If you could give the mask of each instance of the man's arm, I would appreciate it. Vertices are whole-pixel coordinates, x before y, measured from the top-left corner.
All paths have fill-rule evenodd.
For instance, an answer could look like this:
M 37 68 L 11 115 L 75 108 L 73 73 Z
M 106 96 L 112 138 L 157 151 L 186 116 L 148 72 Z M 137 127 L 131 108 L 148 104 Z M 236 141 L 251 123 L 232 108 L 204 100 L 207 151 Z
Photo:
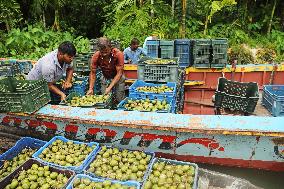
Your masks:
M 140 47 L 141 51 L 141 54 L 145 55 L 146 56 L 147 56 L 147 52 L 146 49 Z
M 72 79 L 74 70 L 73 67 L 68 67 L 66 71 L 66 75 L 67 73 L 66 77 L 66 81 L 63 85 L 63 89 L 65 90 L 65 89 L 73 87 L 72 86 Z
M 92 95 L 94 90 L 94 87 L 96 79 L 96 75 L 97 59 L 98 61 L 97 56 L 99 56 L 95 53 L 93 57 L 92 57 L 90 69 L 89 80 L 89 90 L 87 91 L 87 95 Z
M 128 49 L 126 48 L 123 53 L 124 55 L 124 62 L 125 64 L 129 63 L 130 65 L 131 61 L 131 60 L 127 53 L 128 51 Z
M 61 97 L 61 101 L 65 100 L 66 99 L 66 95 L 60 90 L 55 86 L 53 82 L 48 82 L 48 87 L 50 91 L 60 96 Z

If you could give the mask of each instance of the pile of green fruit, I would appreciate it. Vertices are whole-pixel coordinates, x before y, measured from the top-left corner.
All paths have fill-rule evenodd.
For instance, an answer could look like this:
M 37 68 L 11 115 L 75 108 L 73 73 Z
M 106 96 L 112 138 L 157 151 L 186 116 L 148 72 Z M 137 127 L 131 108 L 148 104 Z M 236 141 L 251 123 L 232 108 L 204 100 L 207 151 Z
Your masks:
M 128 110 L 133 111 L 131 110 L 144 111 L 150 111 L 152 112 L 164 110 L 165 111 L 169 111 L 170 107 L 170 103 L 169 105 L 166 100 L 161 101 L 159 100 L 151 100 L 147 98 L 145 99 L 137 100 L 133 99 L 135 100 L 128 99 L 124 106 L 125 109 Z
M 13 179 L 11 183 L 4 188 L 7 189 L 16 189 L 14 188 L 21 189 L 35 189 L 39 188 L 42 189 L 59 188 L 63 188 L 66 183 L 68 182 L 68 178 L 65 175 L 50 171 L 49 166 L 43 166 L 43 167 L 36 164 L 33 164 L 30 169 L 21 171 L 18 177 Z
M 78 179 L 78 178 L 74 180 L 73 185 L 73 189 L 98 189 L 96 188 L 101 189 L 134 189 L 137 187 L 123 185 L 119 183 L 111 183 L 111 181 L 110 180 L 106 180 L 102 182 L 91 181 L 89 178 L 84 178 Z
M 0 170 L 0 180 L 1 180 L 8 175 L 13 171 L 19 166 L 23 164 L 26 161 L 31 158 L 33 154 L 34 154 L 36 150 L 25 148 L 15 157 L 11 160 L 7 160 L 3 162 L 3 165 Z
M 91 147 L 85 144 L 76 144 L 72 141 L 63 142 L 62 140 L 55 140 L 53 143 L 43 150 L 41 154 L 38 157 L 45 161 L 57 164 L 63 166 L 80 166 L 86 158 L 93 150 L 96 146 L 97 145 L 95 145 Z
M 165 85 L 160 85 L 162 86 L 151 86 L 137 87 L 136 91 L 137 90 L 139 92 L 145 92 L 158 93 L 173 92 L 174 89 L 171 87 L 169 87 Z
M 176 64 L 176 60 L 170 59 L 149 59 L 151 60 L 146 60 L 145 63 L 148 64 Z
M 152 171 L 149 177 L 144 186 L 144 189 L 155 189 L 157 188 L 170 189 L 174 188 L 179 189 L 191 189 L 194 181 L 195 168 L 193 166 L 187 165 L 178 165 L 172 164 L 169 162 L 158 162 L 153 165 Z
M 94 173 L 97 176 L 113 179 L 125 181 L 130 180 L 142 181 L 147 169 L 149 162 L 150 164 L 151 156 L 143 152 L 136 151 L 120 150 L 116 148 L 108 148 L 104 145 L 101 150 L 96 157 L 96 158 L 90 165 L 88 172 Z
M 99 103 L 106 103 L 107 101 L 110 97 L 110 95 L 87 95 L 82 97 L 76 96 L 72 98 L 72 99 L 68 101 L 67 105 L 70 106 L 75 106 L 73 107 L 82 106 L 93 106 Z

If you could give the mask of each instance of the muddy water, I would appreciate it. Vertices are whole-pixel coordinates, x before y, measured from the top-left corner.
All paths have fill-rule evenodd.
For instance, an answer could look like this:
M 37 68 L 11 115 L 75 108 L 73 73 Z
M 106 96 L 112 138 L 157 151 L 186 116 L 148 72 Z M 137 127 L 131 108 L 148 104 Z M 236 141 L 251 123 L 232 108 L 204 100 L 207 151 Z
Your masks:
M 218 172 L 236 177 L 242 178 L 247 180 L 256 186 L 266 189 L 284 189 L 284 172 L 275 172 L 260 170 L 254 169 L 236 168 L 213 165 L 203 164 L 199 164 L 198 163 L 199 167 L 210 170 Z

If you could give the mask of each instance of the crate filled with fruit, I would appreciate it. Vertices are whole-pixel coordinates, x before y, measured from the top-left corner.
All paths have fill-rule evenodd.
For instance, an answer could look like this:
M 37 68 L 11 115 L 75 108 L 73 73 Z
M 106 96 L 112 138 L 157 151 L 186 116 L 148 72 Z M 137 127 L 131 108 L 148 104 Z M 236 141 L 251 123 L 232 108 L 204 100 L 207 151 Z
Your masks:
M 154 156 L 154 153 L 150 152 L 133 151 L 125 149 L 113 148 L 105 146 L 102 146 L 101 150 L 98 152 L 94 158 L 86 168 L 86 171 L 90 176 L 102 178 L 106 178 L 114 180 L 126 181 L 131 180 L 142 182 L 146 178 L 146 174 L 150 164 Z
M 166 159 L 162 158 L 155 158 L 151 166 L 151 170 L 146 180 L 143 184 L 143 189 L 166 188 L 180 188 L 193 189 L 197 189 L 198 175 L 198 168 L 197 164 L 192 163 L 173 160 Z
M 50 165 L 59 167 L 65 169 L 69 169 L 73 170 L 77 172 L 81 172 L 86 164 L 96 152 L 99 148 L 99 144 L 95 142 L 85 143 L 77 141 L 69 140 L 65 138 L 60 136 L 57 136 L 52 138 L 49 142 L 37 151 L 33 156 L 35 158 Z
M 101 189 L 138 189 L 140 188 L 140 184 L 138 182 L 132 181 L 124 181 L 126 182 L 119 181 L 109 180 L 97 178 L 94 178 L 84 174 L 78 174 L 71 182 L 68 186 L 67 189 L 82 189 L 80 188 L 88 189 L 92 189 L 96 188 Z

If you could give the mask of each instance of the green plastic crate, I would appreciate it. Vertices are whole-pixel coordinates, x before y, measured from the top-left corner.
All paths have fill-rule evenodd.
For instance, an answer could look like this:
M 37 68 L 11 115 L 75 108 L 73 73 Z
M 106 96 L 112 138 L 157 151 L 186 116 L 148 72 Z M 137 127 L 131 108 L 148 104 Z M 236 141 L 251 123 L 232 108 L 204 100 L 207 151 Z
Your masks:
M 208 68 L 210 67 L 210 63 L 212 59 L 212 52 L 211 39 L 194 39 L 196 40 L 192 40 L 192 57 L 193 65 L 194 67 L 203 68 Z
M 160 44 L 161 54 L 160 58 L 173 58 L 174 56 L 174 41 L 172 41 L 160 40 Z
M 86 72 L 90 71 L 90 67 L 92 55 L 95 53 L 92 52 L 88 52 L 90 53 L 83 53 L 76 55 L 76 56 L 73 62 L 73 66 L 75 71 L 78 72 Z
M 50 95 L 46 80 L 27 81 L 25 80 L 18 80 L 10 77 L 0 80 L 0 112 L 15 112 L 32 113 L 41 108 L 50 101 Z
M 211 68 L 222 68 L 226 66 L 227 62 L 227 58 L 228 40 L 226 39 L 212 39 L 212 40 L 213 58 L 211 64 Z

